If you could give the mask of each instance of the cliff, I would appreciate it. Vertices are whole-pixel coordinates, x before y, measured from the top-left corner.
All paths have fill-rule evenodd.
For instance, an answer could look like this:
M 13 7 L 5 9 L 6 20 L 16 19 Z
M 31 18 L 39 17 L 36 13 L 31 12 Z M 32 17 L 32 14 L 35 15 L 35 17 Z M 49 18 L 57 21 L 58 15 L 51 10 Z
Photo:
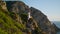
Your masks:
M 4 7 L 6 7 L 6 9 L 1 8 L 4 6 L 1 6 L 0 4 L 0 30 L 1 34 L 56 34 L 56 29 L 55 31 L 54 25 L 53 27 L 50 21 L 49 21 L 46 15 L 45 15 L 39 10 L 33 7 L 29 8 L 29 6 L 28 6 L 24 3 L 21 1 L 7 1 L 5 2 L 6 4 Z M 28 14 L 29 10 L 31 13 L 31 17 L 28 21 Z M 2 1 L 2 3 L 3 3 L 3 2 Z

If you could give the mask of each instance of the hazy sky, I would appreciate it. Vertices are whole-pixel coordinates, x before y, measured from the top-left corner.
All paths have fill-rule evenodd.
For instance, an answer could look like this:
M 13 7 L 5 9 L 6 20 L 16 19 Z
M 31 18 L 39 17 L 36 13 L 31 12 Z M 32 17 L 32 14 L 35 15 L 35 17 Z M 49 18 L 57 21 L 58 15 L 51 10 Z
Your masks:
M 60 0 L 22 0 L 24 3 L 31 7 L 31 6 L 36 8 L 40 10 L 46 15 L 47 15 L 48 19 L 51 21 L 60 21 Z

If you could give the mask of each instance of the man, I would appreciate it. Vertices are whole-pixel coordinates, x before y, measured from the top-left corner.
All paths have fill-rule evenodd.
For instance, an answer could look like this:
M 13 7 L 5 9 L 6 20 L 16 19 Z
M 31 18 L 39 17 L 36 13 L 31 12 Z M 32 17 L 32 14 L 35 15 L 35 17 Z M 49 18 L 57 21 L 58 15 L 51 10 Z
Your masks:
M 31 17 L 30 14 L 30 10 L 28 13 L 28 21 Z

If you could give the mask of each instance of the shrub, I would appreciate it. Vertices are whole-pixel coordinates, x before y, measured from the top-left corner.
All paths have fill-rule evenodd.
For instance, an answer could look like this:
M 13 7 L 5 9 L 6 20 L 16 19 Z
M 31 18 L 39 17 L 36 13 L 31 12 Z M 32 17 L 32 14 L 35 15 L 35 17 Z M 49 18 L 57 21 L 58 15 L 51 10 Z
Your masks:
M 28 15 L 24 13 L 23 13 L 20 15 L 22 20 L 25 22 L 27 22 L 28 18 Z

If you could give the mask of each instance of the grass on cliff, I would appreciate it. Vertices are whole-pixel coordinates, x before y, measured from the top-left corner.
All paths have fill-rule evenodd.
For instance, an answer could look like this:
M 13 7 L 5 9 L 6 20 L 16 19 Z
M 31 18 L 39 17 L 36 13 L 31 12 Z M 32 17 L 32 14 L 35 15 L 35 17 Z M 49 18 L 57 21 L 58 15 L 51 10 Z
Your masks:
M 22 33 L 21 29 L 25 28 L 24 25 L 17 22 L 13 20 L 10 16 L 8 12 L 6 13 L 0 9 L 0 34 L 22 34 Z

